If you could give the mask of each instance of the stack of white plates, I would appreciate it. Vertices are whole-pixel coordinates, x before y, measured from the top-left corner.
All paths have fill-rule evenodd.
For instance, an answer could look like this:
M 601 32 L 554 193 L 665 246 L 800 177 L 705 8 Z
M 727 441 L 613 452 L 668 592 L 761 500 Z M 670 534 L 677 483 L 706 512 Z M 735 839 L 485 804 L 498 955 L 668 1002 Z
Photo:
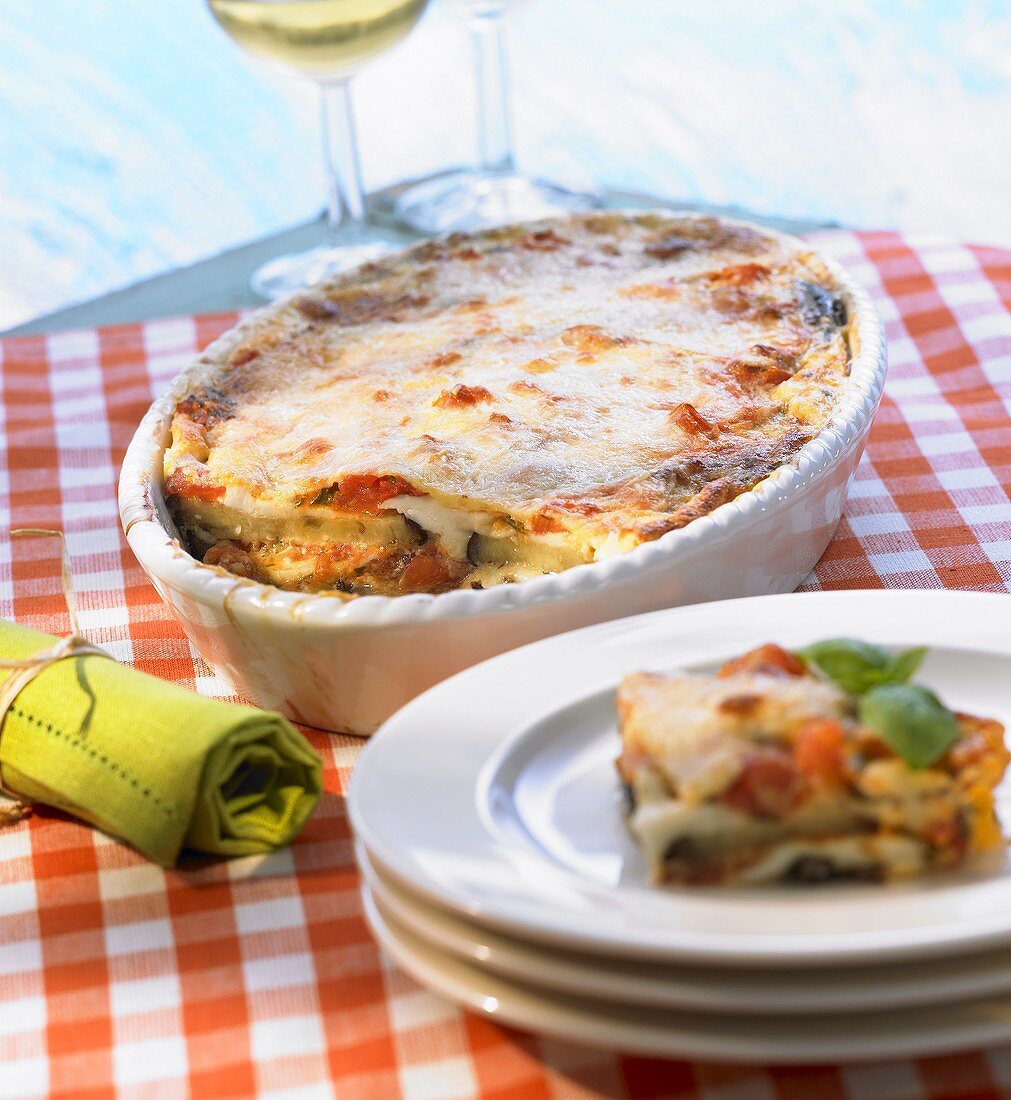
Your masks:
M 904 590 L 775 596 L 678 609 L 593 627 L 507 653 L 439 685 L 395 715 L 363 752 L 349 794 L 367 916 L 380 942 L 402 967 L 428 986 L 473 1010 L 533 1031 L 622 1050 L 697 1059 L 757 1062 L 832 1062 L 941 1053 L 1011 1041 L 1011 871 L 1003 857 L 955 874 L 899 884 L 748 889 L 653 887 L 623 821 L 613 764 L 619 745 L 612 699 L 620 677 L 636 669 L 704 668 L 770 639 L 792 648 L 828 636 L 861 637 L 884 645 L 932 647 L 919 677 L 954 707 L 1011 722 L 1011 603 L 1006 596 Z M 1011 812 L 1011 791 L 999 791 Z

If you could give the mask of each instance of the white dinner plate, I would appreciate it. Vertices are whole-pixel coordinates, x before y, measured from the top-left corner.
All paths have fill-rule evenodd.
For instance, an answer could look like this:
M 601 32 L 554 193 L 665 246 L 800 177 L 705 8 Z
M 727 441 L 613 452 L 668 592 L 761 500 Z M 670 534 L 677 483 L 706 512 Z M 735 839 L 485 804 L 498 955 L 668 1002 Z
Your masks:
M 403 927 L 375 901 L 365 883 L 361 884 L 365 915 L 377 939 L 397 964 L 425 986 L 464 1007 L 504 1024 L 582 1044 L 633 1053 L 702 1061 L 743 1062 L 751 1064 L 805 1064 L 907 1058 L 980 1049 L 1011 1041 L 1011 1007 L 1006 1000 L 862 1014 L 842 1018 L 815 1014 L 746 1016 L 716 1015 L 615 1004 L 561 994 L 498 976 L 439 951 Z
M 495 932 L 436 907 L 394 882 L 371 864 L 365 851 L 356 845 L 356 857 L 374 900 L 402 927 L 436 949 L 506 978 L 568 994 L 627 1004 L 737 1014 L 849 1013 L 955 1002 L 992 996 L 1011 990 L 1011 950 L 979 953 L 921 963 L 801 970 L 683 966 L 622 960 L 541 947 Z
M 718 965 L 811 966 L 890 960 L 962 952 L 1011 943 L 1011 872 L 1005 857 L 955 873 L 898 884 L 747 888 L 652 886 L 621 816 L 613 761 L 619 746 L 613 709 L 614 691 L 622 675 L 633 670 L 705 667 L 767 640 L 795 647 L 829 636 L 854 636 L 890 646 L 932 646 L 919 677 L 954 707 L 1011 722 L 1011 603 L 1002 595 L 910 590 L 794 594 L 697 605 L 594 626 L 512 651 L 446 680 L 398 712 L 364 750 L 352 778 L 348 805 L 355 830 L 372 860 L 434 903 L 516 936 L 599 953 Z M 998 799 L 1008 811 L 1008 784 L 1002 785 Z

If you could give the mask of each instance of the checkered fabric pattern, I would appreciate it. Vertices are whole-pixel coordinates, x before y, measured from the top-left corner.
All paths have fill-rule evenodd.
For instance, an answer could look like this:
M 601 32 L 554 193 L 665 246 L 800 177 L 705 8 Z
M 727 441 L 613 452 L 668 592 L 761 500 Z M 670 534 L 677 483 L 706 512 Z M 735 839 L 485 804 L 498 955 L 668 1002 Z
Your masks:
M 1011 1047 L 950 1058 L 850 1067 L 725 1067 L 617 1056 L 510 1031 L 469 1014 L 425 991 L 381 956 L 363 923 L 342 794 L 360 745 L 352 739 L 308 732 L 326 762 L 326 797 L 297 844 L 277 854 L 168 873 L 85 826 L 45 810 L 0 834 L 0 1095 L 90 1098 L 123 1096 L 411 1098 L 631 1097 L 742 1098 L 893 1098 L 994 1097 L 1011 1093 Z M 947 587 L 1004 591 L 1011 581 L 1011 253 L 932 240 L 910 242 L 893 233 L 833 233 L 818 237 L 872 293 L 887 325 L 892 371 L 865 460 L 857 472 L 846 519 L 807 587 Z M 0 526 L 61 527 L 68 536 L 83 629 L 117 658 L 210 695 L 227 696 L 228 689 L 188 646 L 125 545 L 116 514 L 115 481 L 128 441 L 152 397 L 200 348 L 234 321 L 231 314 L 9 341 L 2 345 Z M 0 614 L 53 633 L 66 631 L 55 548 L 45 540 L 0 540 Z

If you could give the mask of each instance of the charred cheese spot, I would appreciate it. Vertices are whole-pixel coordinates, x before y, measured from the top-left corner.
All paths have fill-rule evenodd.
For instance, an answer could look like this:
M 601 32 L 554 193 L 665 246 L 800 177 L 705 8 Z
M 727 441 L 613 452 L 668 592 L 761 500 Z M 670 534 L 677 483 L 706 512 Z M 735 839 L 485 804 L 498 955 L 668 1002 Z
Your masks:
M 432 366 L 438 368 L 449 366 L 460 361 L 462 357 L 460 353 L 454 351 L 440 354 L 430 361 Z
M 334 445 L 329 441 L 322 438 L 312 438 L 299 445 L 294 451 L 288 453 L 285 457 L 291 460 L 296 465 L 308 464 L 332 451 Z
M 618 293 L 624 297 L 635 299 L 673 301 L 681 296 L 681 290 L 675 282 L 661 282 L 659 283 L 645 283 L 623 288 Z
M 567 347 L 582 353 L 594 353 L 608 350 L 632 342 L 626 337 L 618 337 L 609 333 L 601 326 L 589 324 L 584 324 L 569 327 L 562 332 L 560 338 L 562 343 Z
M 232 356 L 230 362 L 231 367 L 239 367 L 245 365 L 259 357 L 261 353 L 257 348 L 239 348 Z
M 609 235 L 614 233 L 621 220 L 611 213 L 592 213 L 584 216 L 582 223 L 583 228 L 589 233 L 599 235 Z
M 416 259 L 427 264 L 437 264 L 450 256 L 450 251 L 445 241 L 431 240 L 422 243 L 415 250 Z
M 339 313 L 338 306 L 325 298 L 315 295 L 303 294 L 292 300 L 292 306 L 300 313 L 307 318 L 314 321 L 322 321 L 334 319 Z
M 752 353 L 765 359 L 772 359 L 776 364 L 784 369 L 792 372 L 796 366 L 797 356 L 795 352 L 790 350 L 766 344 L 754 344 L 751 349 Z
M 540 357 L 529 360 L 524 364 L 522 369 L 529 373 L 537 374 L 550 372 L 557 369 L 558 365 L 557 361 L 551 358 Z
M 433 404 L 437 407 L 448 408 L 472 406 L 484 402 L 492 402 L 494 398 L 490 391 L 482 386 L 469 386 L 465 384 L 459 384 L 452 389 L 442 392 Z
M 720 712 L 737 716 L 747 716 L 755 713 L 762 704 L 762 696 L 754 693 L 743 693 L 728 696 L 719 701 L 718 708 Z
M 327 297 L 317 294 L 303 294 L 292 300 L 291 305 L 311 321 L 337 323 L 343 326 L 355 326 L 381 321 L 395 321 L 409 312 L 422 309 L 430 303 L 428 295 L 400 294 L 386 294 L 362 289 Z
M 177 414 L 188 419 L 205 430 L 211 429 L 235 416 L 235 401 L 216 389 L 207 389 L 200 392 L 192 393 L 180 400 L 176 408 Z
M 672 422 L 689 435 L 698 436 L 703 436 L 709 439 L 715 439 L 719 433 L 719 428 L 704 417 L 692 404 L 685 402 L 677 405 L 670 415 Z
M 670 260 L 678 257 L 696 246 L 696 242 L 688 238 L 676 235 L 670 235 L 646 245 L 644 251 L 647 256 L 664 261 Z
M 753 262 L 731 265 L 714 272 L 707 277 L 711 283 L 735 286 L 745 286 L 757 282 L 767 280 L 771 274 L 770 269 L 765 265 Z
M 757 344 L 751 350 L 750 355 L 731 360 L 727 365 L 727 371 L 729 375 L 745 386 L 773 387 L 789 379 L 793 376 L 796 363 L 793 357 L 767 345 Z
M 557 251 L 573 242 L 561 236 L 552 229 L 545 229 L 525 234 L 519 241 L 520 247 L 530 251 L 549 252 Z

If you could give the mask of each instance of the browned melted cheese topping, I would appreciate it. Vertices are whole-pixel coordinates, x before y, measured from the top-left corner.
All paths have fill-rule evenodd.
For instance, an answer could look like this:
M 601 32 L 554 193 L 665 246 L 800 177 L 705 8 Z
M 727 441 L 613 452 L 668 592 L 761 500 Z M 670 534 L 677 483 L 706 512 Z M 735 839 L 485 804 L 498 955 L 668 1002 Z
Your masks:
M 267 309 L 215 344 L 197 365 L 176 408 L 165 463 L 165 495 L 188 545 L 205 562 L 284 587 L 366 593 L 434 592 L 522 579 L 621 552 L 684 525 L 745 491 L 790 459 L 828 421 L 848 374 L 850 355 L 845 307 L 825 267 L 796 240 L 708 217 L 602 213 L 427 242 Z

